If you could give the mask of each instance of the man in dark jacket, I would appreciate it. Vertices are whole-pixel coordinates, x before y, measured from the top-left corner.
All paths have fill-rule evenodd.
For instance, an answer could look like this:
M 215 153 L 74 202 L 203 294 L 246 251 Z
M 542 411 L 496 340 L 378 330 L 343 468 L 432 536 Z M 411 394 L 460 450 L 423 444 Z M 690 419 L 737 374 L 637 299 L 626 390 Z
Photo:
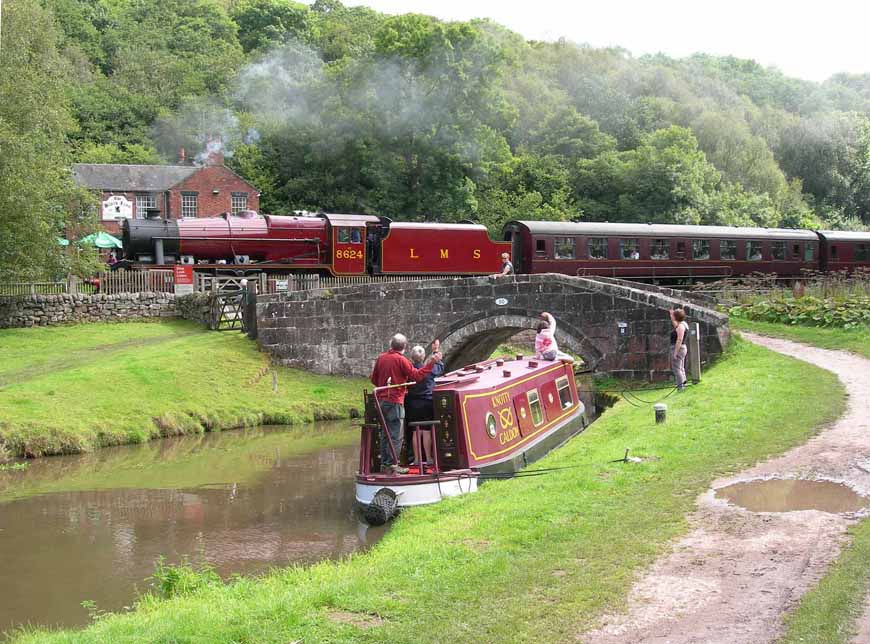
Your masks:
M 390 350 L 379 355 L 375 363 L 370 380 L 377 387 L 422 381 L 431 372 L 435 364 L 441 361 L 441 353 L 435 352 L 429 362 L 418 370 L 403 354 L 407 346 L 407 338 L 401 334 L 395 334 L 390 343 Z M 404 402 L 407 387 L 394 387 L 377 393 L 377 396 L 389 433 L 382 431 L 381 442 L 381 464 L 383 472 L 403 474 L 408 472 L 407 468 L 402 468 L 393 458 L 389 443 L 391 441 L 397 458 L 402 446 L 404 415 Z

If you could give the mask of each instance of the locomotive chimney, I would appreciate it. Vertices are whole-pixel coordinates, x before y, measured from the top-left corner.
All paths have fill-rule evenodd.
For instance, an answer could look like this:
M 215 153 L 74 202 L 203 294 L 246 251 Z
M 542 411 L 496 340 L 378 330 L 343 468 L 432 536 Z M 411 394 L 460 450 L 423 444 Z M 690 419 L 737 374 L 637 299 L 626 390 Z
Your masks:
M 179 149 L 178 156 L 178 165 L 185 165 L 186 163 L 186 152 L 184 147 L 180 147 Z
M 224 151 L 221 137 L 219 136 L 213 138 L 209 135 L 207 142 L 205 153 L 204 162 L 204 166 L 219 166 L 224 164 Z

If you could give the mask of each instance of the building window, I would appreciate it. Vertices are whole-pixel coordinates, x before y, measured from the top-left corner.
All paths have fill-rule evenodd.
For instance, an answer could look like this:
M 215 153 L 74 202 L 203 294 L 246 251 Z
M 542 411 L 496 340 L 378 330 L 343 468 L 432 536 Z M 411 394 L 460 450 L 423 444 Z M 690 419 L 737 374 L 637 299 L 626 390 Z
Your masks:
M 182 193 L 182 200 L 181 213 L 183 218 L 194 218 L 198 216 L 198 197 L 197 193 Z
M 590 259 L 607 259 L 607 238 L 590 238 L 587 243 L 588 249 L 588 254 Z
M 725 260 L 737 260 L 737 242 L 733 240 L 722 240 L 720 243 L 720 259 Z
M 537 390 L 532 390 L 526 393 L 534 426 L 539 426 L 543 421 L 543 414 Z
M 136 212 L 135 214 L 136 218 L 143 218 L 147 217 L 147 211 L 157 209 L 157 204 L 155 195 L 150 193 L 136 194 Z
M 240 212 L 248 209 L 248 193 L 244 192 L 233 192 L 231 195 L 231 210 L 234 215 Z
M 536 256 L 541 257 L 547 257 L 546 244 L 546 240 L 542 239 L 536 239 Z
M 870 260 L 870 244 L 857 244 L 855 254 L 855 261 L 860 261 L 865 262 Z
M 639 251 L 639 246 L 638 239 L 635 238 L 619 239 L 620 249 L 620 257 L 625 260 L 636 260 L 640 258 Z
M 750 261 L 758 261 L 762 260 L 762 242 L 758 241 L 748 241 L 746 245 L 746 259 Z
M 695 260 L 710 260 L 710 244 L 709 240 L 701 240 L 697 239 L 692 241 L 692 258 Z
M 555 259 L 575 259 L 575 239 L 571 237 L 556 237 L 554 245 L 554 253 Z
M 772 258 L 775 260 L 786 260 L 786 241 L 774 241 L 772 245 Z
M 560 404 L 562 409 L 567 409 L 573 405 L 573 399 L 569 384 L 568 378 L 564 376 L 557 379 L 555 383 L 557 388 Z
M 804 250 L 804 261 L 809 262 L 814 260 L 815 249 L 815 245 L 810 243 L 806 243 Z
M 651 241 L 650 252 L 650 258 L 656 260 L 665 260 L 669 259 L 669 241 L 666 239 L 655 239 Z

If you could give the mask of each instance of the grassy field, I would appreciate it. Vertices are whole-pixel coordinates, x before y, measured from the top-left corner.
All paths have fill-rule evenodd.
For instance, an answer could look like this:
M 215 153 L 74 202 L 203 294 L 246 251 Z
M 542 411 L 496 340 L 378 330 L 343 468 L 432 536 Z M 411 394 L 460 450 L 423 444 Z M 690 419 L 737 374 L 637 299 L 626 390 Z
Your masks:
M 828 349 L 846 350 L 870 358 L 870 328 L 859 328 L 849 329 L 812 327 L 753 321 L 737 318 L 731 318 L 730 325 L 732 329 L 741 330 L 792 340 Z
M 715 477 L 736 471 L 806 440 L 823 423 L 838 416 L 844 405 L 844 390 L 832 374 L 735 339 L 725 358 L 705 374 L 701 385 L 669 398 L 668 423 L 655 425 L 652 409 L 619 403 L 585 432 L 535 467 L 570 467 L 546 475 L 487 483 L 477 494 L 406 512 L 375 549 L 338 562 L 278 570 L 263 579 L 239 579 L 227 585 L 206 582 L 197 590 L 167 599 L 145 596 L 133 613 L 101 618 L 85 631 L 18 633 L 16 641 L 29 644 L 71 642 L 220 642 L 285 644 L 289 642 L 509 642 L 572 641 L 605 611 L 620 609 L 636 573 L 666 549 L 671 540 L 687 530 L 686 514 Z M 628 447 L 633 455 L 648 457 L 640 463 L 616 463 Z
M 163 322 L 0 330 L 0 410 L 0 443 L 17 456 L 81 452 L 108 445 L 142 442 L 157 437 L 272 423 L 283 424 L 348 416 L 350 408 L 361 406 L 362 380 L 321 376 L 276 367 L 277 389 L 275 393 L 267 356 L 241 333 L 214 333 L 188 322 Z

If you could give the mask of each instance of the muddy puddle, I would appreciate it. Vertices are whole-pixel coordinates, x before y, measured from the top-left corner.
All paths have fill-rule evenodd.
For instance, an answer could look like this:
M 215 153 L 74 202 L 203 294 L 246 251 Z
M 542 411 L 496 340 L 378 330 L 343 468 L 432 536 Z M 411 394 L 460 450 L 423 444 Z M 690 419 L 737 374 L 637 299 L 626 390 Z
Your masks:
M 168 563 L 207 561 L 223 578 L 235 574 L 257 574 L 293 562 L 308 563 L 349 554 L 378 540 L 384 529 L 369 529 L 357 519 L 352 476 L 357 468 L 358 432 L 347 420 L 299 428 L 266 428 L 164 440 L 137 446 L 107 449 L 88 455 L 47 458 L 31 462 L 25 472 L 0 472 L 0 632 L 22 624 L 77 626 L 89 621 L 82 601 L 93 601 L 99 610 L 116 611 L 132 605 L 138 593 L 150 590 L 149 578 L 161 556 Z
M 855 512 L 870 507 L 870 498 L 861 496 L 846 485 L 827 481 L 793 480 L 771 479 L 742 482 L 721 488 L 716 491 L 716 496 L 733 504 L 755 512 L 785 512 L 815 510 L 832 513 L 842 513 Z

